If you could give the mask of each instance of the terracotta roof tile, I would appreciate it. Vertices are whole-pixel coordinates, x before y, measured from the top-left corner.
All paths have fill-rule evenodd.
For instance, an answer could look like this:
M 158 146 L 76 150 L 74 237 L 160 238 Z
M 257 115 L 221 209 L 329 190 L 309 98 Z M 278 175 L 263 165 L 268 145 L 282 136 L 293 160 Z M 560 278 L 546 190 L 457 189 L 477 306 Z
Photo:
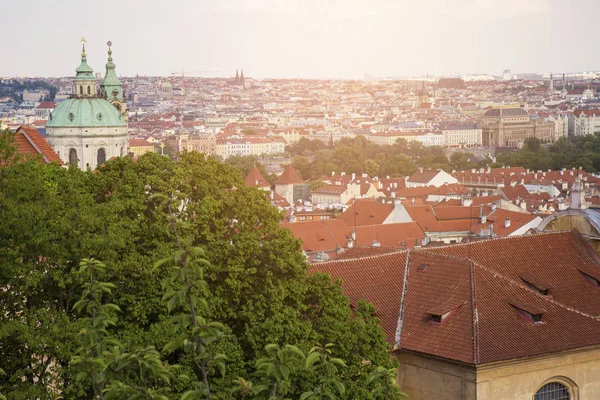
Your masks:
M 363 298 L 374 304 L 389 342 L 403 349 L 476 365 L 548 354 L 567 350 L 600 345 L 600 321 L 595 316 L 600 315 L 600 289 L 585 278 L 580 269 L 600 274 L 600 258 L 577 232 L 559 232 L 477 242 L 466 245 L 459 245 L 374 256 L 360 259 L 334 261 L 312 265 L 310 272 L 327 272 L 335 279 L 343 279 L 342 287 L 353 303 Z M 551 287 L 547 296 L 529 287 L 520 277 L 528 273 Z M 541 321 L 535 323 L 530 314 L 541 314 Z M 405 312 L 400 319 L 401 304 Z M 439 322 L 441 314 L 447 316 Z
M 381 203 L 371 199 L 359 199 L 361 200 L 352 201 L 351 205 L 340 215 L 340 220 L 344 222 L 349 226 L 377 225 L 383 223 L 393 211 L 394 207 L 394 204 Z
M 23 155 L 41 155 L 43 160 L 45 163 L 56 162 L 62 164 L 62 161 L 49 144 L 34 127 L 31 127 L 22 125 L 15 131 L 15 140 L 18 148 L 18 152 Z
M 253 167 L 248 174 L 245 179 L 245 182 L 247 186 L 257 186 L 263 188 L 271 187 L 270 186 L 270 185 L 266 180 L 259 170 L 257 166 L 253 166 Z
M 283 185 L 294 184 L 304 183 L 304 182 L 297 173 L 290 163 L 285 168 L 282 174 L 275 182 L 275 184 L 279 184 Z

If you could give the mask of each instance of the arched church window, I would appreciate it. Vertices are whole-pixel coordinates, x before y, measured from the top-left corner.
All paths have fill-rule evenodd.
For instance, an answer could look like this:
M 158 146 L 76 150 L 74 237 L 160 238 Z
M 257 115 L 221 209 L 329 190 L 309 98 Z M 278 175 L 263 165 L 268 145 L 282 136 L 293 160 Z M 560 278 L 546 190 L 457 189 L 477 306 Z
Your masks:
M 571 396 L 570 391 L 565 385 L 559 382 L 549 382 L 540 388 L 536 393 L 533 400 L 571 400 Z
M 104 149 L 102 148 L 98 150 L 97 155 L 97 166 L 99 166 L 105 163 L 106 159 L 106 154 Z
M 87 86 L 87 93 L 88 95 L 91 94 L 91 90 L 90 86 Z
M 73 148 L 71 148 L 69 152 L 69 164 L 72 165 L 77 165 L 78 158 L 77 155 L 77 151 Z
M 78 87 L 80 88 L 80 93 L 82 96 L 83 92 L 83 86 Z

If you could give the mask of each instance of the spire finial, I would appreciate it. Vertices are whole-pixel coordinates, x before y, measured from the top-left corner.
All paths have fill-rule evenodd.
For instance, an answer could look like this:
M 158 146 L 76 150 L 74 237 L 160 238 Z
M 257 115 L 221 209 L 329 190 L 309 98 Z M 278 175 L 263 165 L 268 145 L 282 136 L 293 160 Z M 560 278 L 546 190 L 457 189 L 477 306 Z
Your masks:
M 108 60 L 109 62 L 112 61 L 112 51 L 111 49 L 112 43 L 110 40 L 107 42 L 108 48 L 108 57 L 109 55 Z
M 85 57 L 86 56 L 85 49 L 85 45 L 86 41 L 85 37 L 82 36 L 81 40 L 82 46 L 82 57 Z

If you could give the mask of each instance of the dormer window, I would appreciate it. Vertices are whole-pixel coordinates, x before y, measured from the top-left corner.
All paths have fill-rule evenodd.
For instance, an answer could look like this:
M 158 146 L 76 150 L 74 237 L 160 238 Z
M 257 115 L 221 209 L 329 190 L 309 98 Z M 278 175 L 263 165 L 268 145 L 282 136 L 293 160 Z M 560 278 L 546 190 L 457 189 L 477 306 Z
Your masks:
M 595 287 L 600 288 L 600 274 L 598 273 L 586 270 L 586 271 L 579 269 L 579 271 L 586 279 L 587 280 L 595 286 Z
M 440 324 L 444 322 L 454 314 L 464 303 L 444 303 L 430 309 L 427 313 L 429 316 L 429 322 L 433 324 Z
M 530 322 L 535 324 L 539 324 L 543 323 L 542 316 L 546 311 L 537 307 L 532 304 L 518 301 L 514 301 L 510 300 L 509 303 L 522 317 Z
M 534 276 L 528 275 L 519 276 L 523 282 L 532 290 L 542 295 L 547 296 L 552 286 L 544 282 L 540 279 Z

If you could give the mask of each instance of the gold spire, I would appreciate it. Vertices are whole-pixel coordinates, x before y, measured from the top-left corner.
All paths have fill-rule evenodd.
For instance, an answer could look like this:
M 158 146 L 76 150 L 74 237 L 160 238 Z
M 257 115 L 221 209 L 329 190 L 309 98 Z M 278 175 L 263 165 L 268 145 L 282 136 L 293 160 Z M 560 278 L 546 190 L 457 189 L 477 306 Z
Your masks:
M 85 57 L 86 56 L 85 49 L 85 45 L 86 41 L 85 37 L 82 36 L 81 40 L 82 46 L 82 57 Z
M 107 44 L 109 48 L 108 52 L 109 56 L 112 54 L 111 45 L 112 47 L 112 42 L 109 40 L 107 43 Z

